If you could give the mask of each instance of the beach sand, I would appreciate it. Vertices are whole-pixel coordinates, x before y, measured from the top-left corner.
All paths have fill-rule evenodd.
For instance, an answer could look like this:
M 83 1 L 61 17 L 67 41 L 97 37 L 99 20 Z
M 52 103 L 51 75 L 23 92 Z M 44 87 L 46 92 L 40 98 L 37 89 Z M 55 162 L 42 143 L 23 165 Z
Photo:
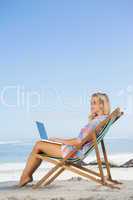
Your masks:
M 85 180 L 84 178 L 78 177 L 72 177 L 71 179 L 65 180 L 57 180 L 52 183 L 48 186 L 39 188 L 40 189 L 32 189 L 32 184 L 30 184 L 22 188 L 18 188 L 17 185 L 18 182 L 6 182 L 0 183 L 0 200 L 108 200 L 133 200 L 133 181 L 131 180 L 126 181 L 126 180 L 122 181 L 123 183 L 120 190 L 116 189 L 112 189 L 104 186 L 100 186 L 100 185 L 91 181 Z
M 120 190 L 116 189 L 112 189 L 101 185 L 90 180 L 88 180 L 76 174 L 66 170 L 53 182 L 49 185 L 45 187 L 41 187 L 37 189 L 32 189 L 32 185 L 49 171 L 50 167 L 46 168 L 44 164 L 44 167 L 37 170 L 34 174 L 34 182 L 29 184 L 21 189 L 17 187 L 18 182 L 21 172 L 21 171 L 18 167 L 18 171 L 12 169 L 10 170 L 5 168 L 5 171 L 1 171 L 0 188 L 0 200 L 118 200 L 133 200 L 133 167 L 127 168 L 118 168 L 120 167 L 111 168 L 111 172 L 113 179 L 120 181 L 124 184 L 120 185 L 121 189 Z M 97 171 L 99 167 L 95 166 L 87 166 L 87 168 Z M 106 170 L 104 167 L 104 174 L 106 174 Z

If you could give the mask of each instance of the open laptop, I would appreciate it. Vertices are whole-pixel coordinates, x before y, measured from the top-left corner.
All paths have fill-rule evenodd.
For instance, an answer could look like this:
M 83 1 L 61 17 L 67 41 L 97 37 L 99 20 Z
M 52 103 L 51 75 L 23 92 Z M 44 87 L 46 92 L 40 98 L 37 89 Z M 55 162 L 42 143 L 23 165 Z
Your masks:
M 44 123 L 37 121 L 36 122 L 37 128 L 39 132 L 41 140 L 47 142 L 59 144 L 63 144 L 61 143 L 49 140 L 48 137 L 44 124 Z

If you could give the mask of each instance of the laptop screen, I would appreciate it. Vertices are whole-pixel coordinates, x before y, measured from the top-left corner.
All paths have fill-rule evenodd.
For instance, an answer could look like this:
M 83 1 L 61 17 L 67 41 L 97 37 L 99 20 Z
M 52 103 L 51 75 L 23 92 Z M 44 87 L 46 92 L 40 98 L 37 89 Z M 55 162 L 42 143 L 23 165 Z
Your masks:
M 40 136 L 41 140 L 42 139 L 48 140 L 48 138 L 46 130 L 43 123 L 37 121 L 37 123 L 36 121 L 37 126 Z

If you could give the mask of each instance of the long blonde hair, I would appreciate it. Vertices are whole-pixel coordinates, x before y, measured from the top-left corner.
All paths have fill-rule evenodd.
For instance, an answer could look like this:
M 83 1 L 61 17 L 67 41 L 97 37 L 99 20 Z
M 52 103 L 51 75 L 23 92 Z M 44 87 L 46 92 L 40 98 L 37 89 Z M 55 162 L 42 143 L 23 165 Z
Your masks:
M 91 101 L 93 97 L 98 97 L 99 103 L 103 104 L 103 109 L 102 112 L 103 110 L 103 115 L 109 115 L 110 113 L 110 103 L 108 95 L 104 93 L 98 92 L 93 94 L 92 93 L 91 99 Z M 93 114 L 89 114 L 88 119 L 89 117 L 89 121 L 90 120 L 94 119 L 94 116 L 91 115 Z

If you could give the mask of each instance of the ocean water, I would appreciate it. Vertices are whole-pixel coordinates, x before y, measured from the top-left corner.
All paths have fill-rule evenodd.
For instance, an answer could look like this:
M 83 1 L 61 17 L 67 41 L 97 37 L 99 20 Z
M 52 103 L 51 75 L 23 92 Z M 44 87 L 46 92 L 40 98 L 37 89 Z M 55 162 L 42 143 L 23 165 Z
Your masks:
M 26 158 L 30 152 L 35 142 L 27 140 L 28 141 L 1 141 L 0 144 L 0 163 L 6 163 L 25 162 L 26 160 Z
M 1 177 L 0 181 L 18 180 L 21 173 L 24 167 L 29 154 L 31 151 L 35 143 L 35 141 L 26 140 L 24 141 L 1 141 L 0 144 L 0 177 Z M 128 161 L 133 158 L 133 139 L 105 139 L 105 143 L 108 154 L 109 159 L 112 162 L 116 164 L 122 164 Z M 51 166 L 51 164 L 44 162 L 43 163 L 40 168 L 40 169 L 44 168 L 46 172 Z M 95 160 L 95 156 L 94 152 L 84 160 L 87 162 L 94 160 Z
M 0 163 L 20 163 L 25 162 L 35 143 L 35 141 L 34 140 L 30 141 L 31 140 L 27 140 L 23 141 L 0 141 Z M 128 154 L 132 154 L 133 152 L 133 139 L 105 139 L 105 143 L 106 147 L 108 153 L 112 155 Z

